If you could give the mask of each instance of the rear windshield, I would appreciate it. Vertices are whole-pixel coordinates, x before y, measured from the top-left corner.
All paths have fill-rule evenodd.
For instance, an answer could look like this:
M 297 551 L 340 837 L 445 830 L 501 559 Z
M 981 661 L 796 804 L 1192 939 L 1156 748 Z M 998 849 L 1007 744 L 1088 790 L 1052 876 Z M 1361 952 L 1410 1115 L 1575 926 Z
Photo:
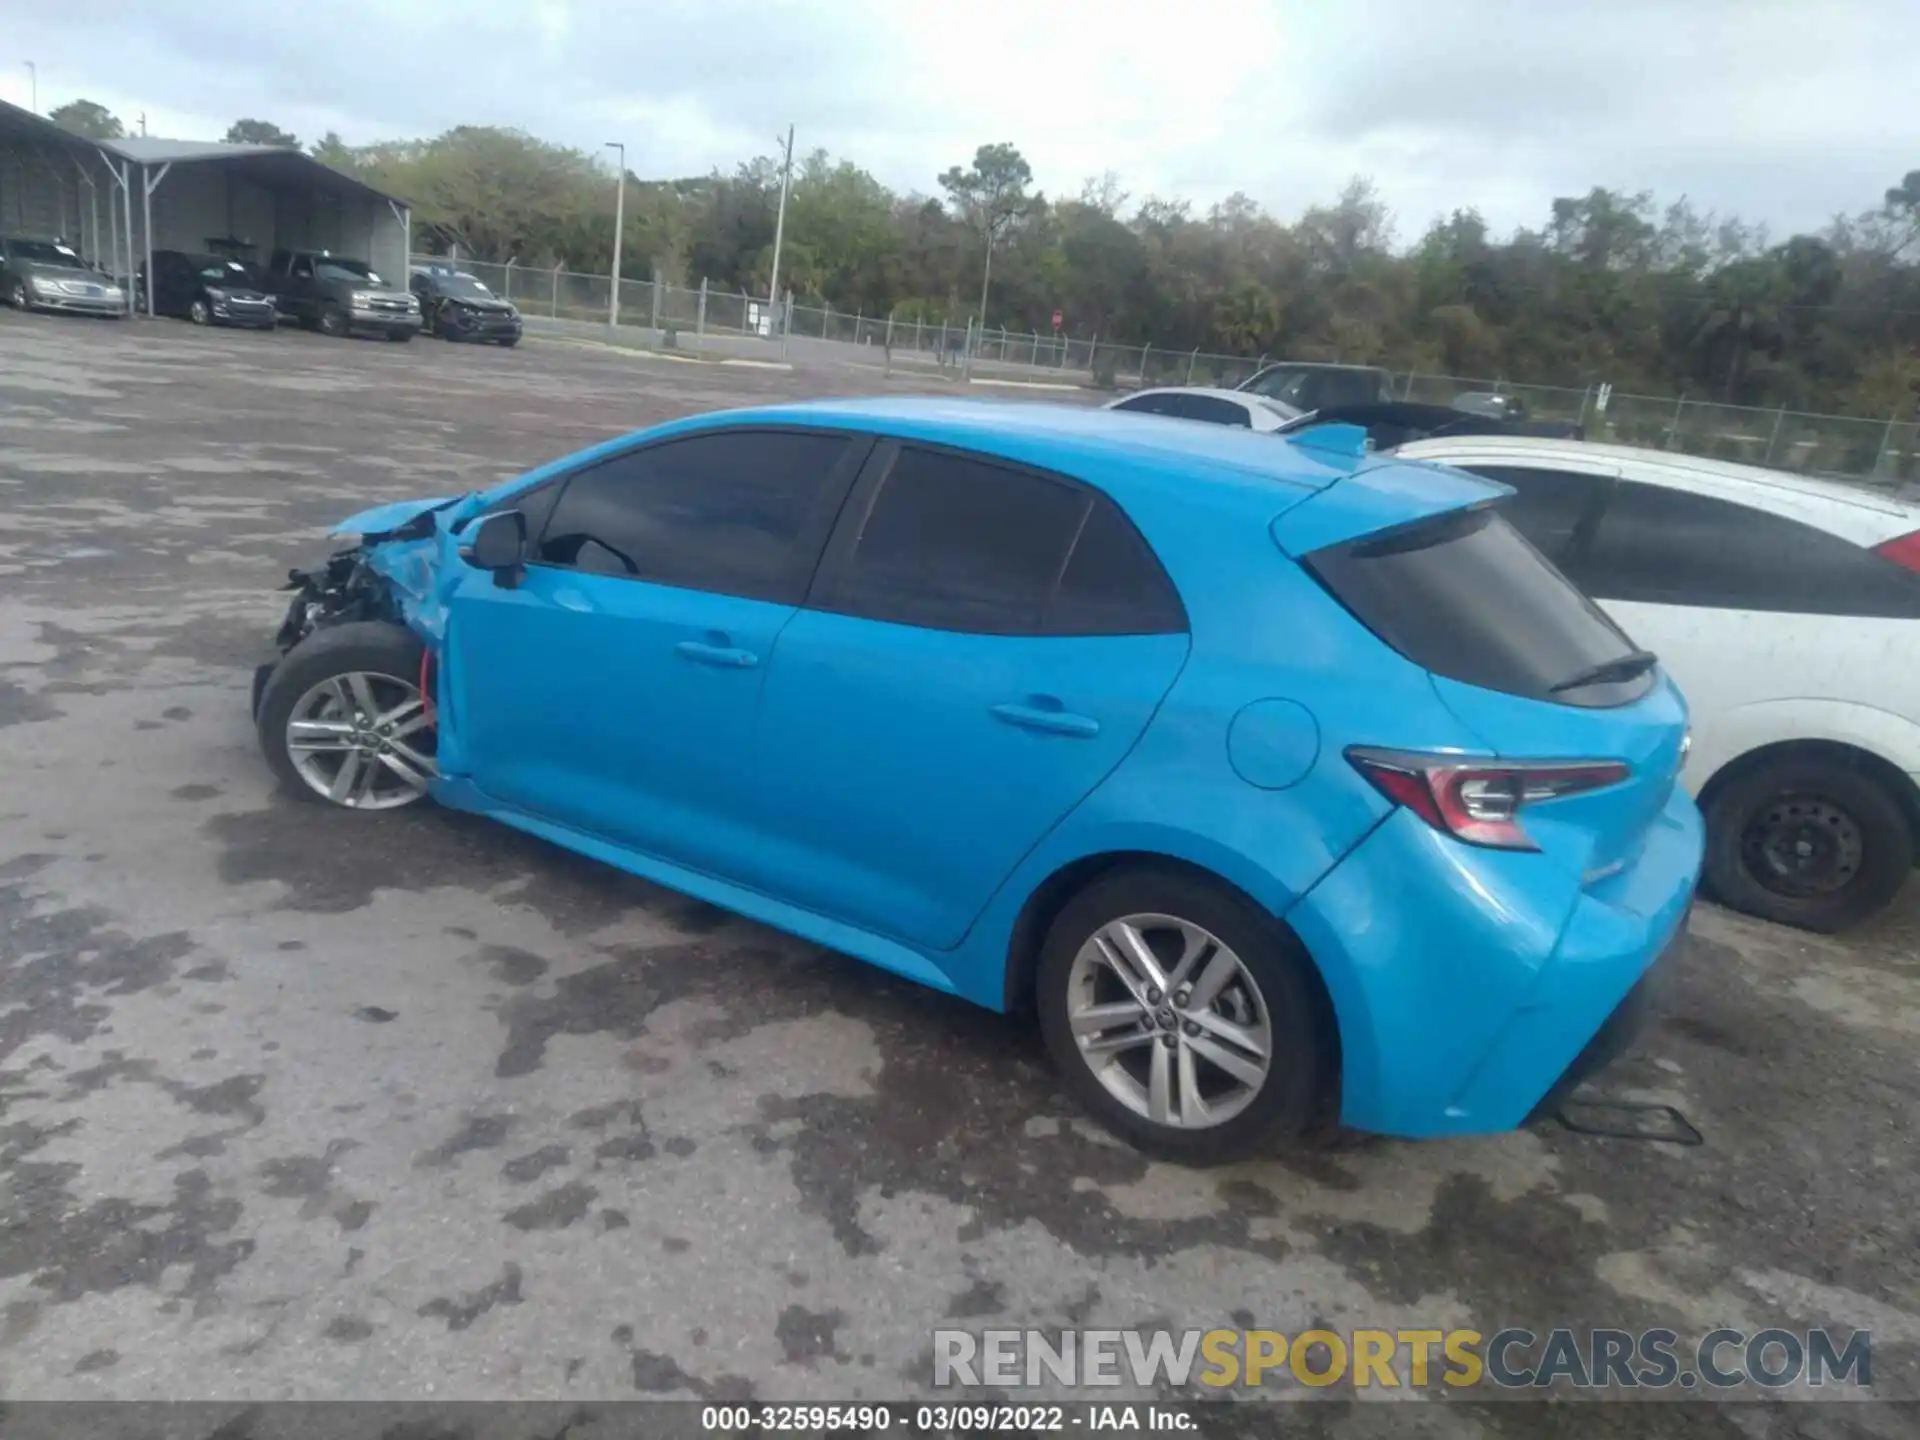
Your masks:
M 1490 690 L 1557 703 L 1593 707 L 1627 704 L 1645 694 L 1652 684 L 1652 670 L 1569 685 L 1584 673 L 1635 654 L 1635 647 L 1623 632 L 1490 506 L 1476 506 L 1319 551 L 1308 557 L 1308 567 L 1322 585 L 1373 633 L 1407 659 L 1439 675 Z

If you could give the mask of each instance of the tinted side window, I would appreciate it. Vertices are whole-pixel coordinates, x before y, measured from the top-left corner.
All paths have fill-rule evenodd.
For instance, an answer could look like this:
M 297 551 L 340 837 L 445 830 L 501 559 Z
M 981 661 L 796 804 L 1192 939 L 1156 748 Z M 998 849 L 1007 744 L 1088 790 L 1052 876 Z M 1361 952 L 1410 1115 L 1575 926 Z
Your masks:
M 1501 506 L 1501 514 L 1548 557 L 1563 565 L 1578 526 L 1610 482 L 1606 477 L 1557 470 L 1488 465 L 1461 467 L 1476 475 L 1511 486 L 1517 493 Z
M 852 553 L 821 603 L 825 608 L 905 625 L 984 634 L 1032 634 L 1039 628 L 1041 614 L 1060 577 L 1091 498 L 1074 486 L 955 454 L 904 446 L 872 499 Z
M 1184 608 L 1162 566 L 1138 532 L 1110 501 L 1097 498 L 1081 529 L 1045 617 L 1044 631 L 1056 635 L 1105 635 L 1181 633 L 1187 628 Z
M 1582 579 L 1596 598 L 1633 602 L 1759 611 L 1920 618 L 1920 577 L 1839 537 L 1800 523 L 1717 498 L 1633 482 L 1621 482 L 1602 520 Z
M 540 538 L 539 562 L 679 587 L 796 604 L 803 598 L 837 503 L 836 466 L 849 453 L 850 439 L 837 435 L 741 431 L 690 437 L 630 452 L 581 471 L 566 482 Z
M 1161 394 L 1131 397 L 1114 408 L 1135 413 L 1164 414 L 1174 413 L 1171 408 L 1175 397 Z
M 1181 417 L 1216 424 L 1247 427 L 1251 424 L 1245 407 L 1211 396 L 1190 395 L 1177 397 L 1178 407 L 1169 412 Z

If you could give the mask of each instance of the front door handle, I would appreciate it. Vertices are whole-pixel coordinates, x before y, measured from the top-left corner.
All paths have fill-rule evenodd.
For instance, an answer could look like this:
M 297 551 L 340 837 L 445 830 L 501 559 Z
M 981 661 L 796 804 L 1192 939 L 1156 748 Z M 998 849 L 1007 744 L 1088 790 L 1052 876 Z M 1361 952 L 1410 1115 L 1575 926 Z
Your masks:
M 1001 721 L 1025 729 L 1074 738 L 1093 738 L 1099 733 L 1097 720 L 1060 709 L 1009 703 L 991 706 L 991 713 Z
M 675 646 L 676 654 L 695 663 L 718 668 L 745 669 L 758 665 L 758 656 L 750 651 L 728 645 L 695 641 L 682 641 Z

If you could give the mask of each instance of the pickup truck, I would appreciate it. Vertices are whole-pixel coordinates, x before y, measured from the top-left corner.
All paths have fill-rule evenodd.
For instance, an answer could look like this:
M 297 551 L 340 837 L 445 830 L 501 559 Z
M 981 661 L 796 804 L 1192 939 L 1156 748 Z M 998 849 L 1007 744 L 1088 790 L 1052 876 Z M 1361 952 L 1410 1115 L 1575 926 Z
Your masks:
M 264 280 L 279 313 L 331 336 L 344 337 L 357 332 L 382 334 L 390 341 L 406 342 L 422 329 L 419 301 L 407 290 L 388 284 L 364 262 L 322 251 L 275 250 Z

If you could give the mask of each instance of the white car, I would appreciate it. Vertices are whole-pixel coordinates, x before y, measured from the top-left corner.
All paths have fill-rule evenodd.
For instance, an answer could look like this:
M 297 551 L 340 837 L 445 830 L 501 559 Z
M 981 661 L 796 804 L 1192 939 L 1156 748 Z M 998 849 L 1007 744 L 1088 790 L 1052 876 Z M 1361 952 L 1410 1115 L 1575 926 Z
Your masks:
M 1920 510 L 1862 489 L 1768 470 L 1655 451 L 1570 441 L 1506 437 L 1457 437 L 1413 441 L 1394 450 L 1396 458 L 1443 463 L 1514 487 L 1502 512 L 1643 647 L 1654 652 L 1688 698 L 1694 739 L 1683 777 L 1709 822 L 1704 885 L 1715 898 L 1734 908 L 1806 929 L 1831 933 L 1884 908 L 1910 874 L 1920 833 Z
M 1301 417 L 1304 412 L 1283 402 L 1253 393 L 1209 387 L 1163 387 L 1140 390 L 1106 404 L 1102 408 L 1250 428 L 1259 431 L 1271 431 Z

